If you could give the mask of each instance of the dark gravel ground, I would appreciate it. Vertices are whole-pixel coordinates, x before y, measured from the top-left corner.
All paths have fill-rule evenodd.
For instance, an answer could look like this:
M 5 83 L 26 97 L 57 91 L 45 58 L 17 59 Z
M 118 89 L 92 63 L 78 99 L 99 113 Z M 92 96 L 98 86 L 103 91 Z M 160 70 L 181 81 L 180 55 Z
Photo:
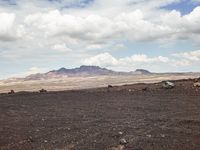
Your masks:
M 161 83 L 157 84 L 140 84 L 115 87 L 108 89 L 104 88 L 85 90 L 42 93 L 28 93 L 22 92 L 9 95 L 5 94 L 0 94 L 0 149 L 5 150 L 9 149 L 16 150 L 27 150 L 31 149 L 38 150 L 44 149 L 49 150 L 122 150 L 200 150 L 200 89 L 194 88 L 192 80 L 184 80 L 180 81 L 176 81 L 176 88 L 168 90 L 161 88 Z

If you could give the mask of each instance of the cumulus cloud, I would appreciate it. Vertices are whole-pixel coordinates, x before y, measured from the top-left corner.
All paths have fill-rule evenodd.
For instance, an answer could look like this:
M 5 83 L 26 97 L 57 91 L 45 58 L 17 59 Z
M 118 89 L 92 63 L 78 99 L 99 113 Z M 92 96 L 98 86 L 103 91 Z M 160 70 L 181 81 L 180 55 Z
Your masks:
M 189 61 L 200 61 L 200 50 L 196 50 L 198 51 L 193 51 L 181 53 L 179 53 L 174 54 L 172 55 L 178 58 L 185 59 Z
M 200 7 L 196 7 L 190 14 L 183 15 L 177 10 L 167 10 L 162 7 L 170 4 L 183 2 L 180 0 L 110 0 L 51 0 L 34 0 L 30 1 L 24 0 L 13 0 L 12 6 L 9 1 L 0 1 L 0 61 L 4 60 L 4 62 L 13 60 L 21 62 L 37 62 L 36 66 L 43 61 L 51 58 L 56 59 L 58 63 L 62 57 L 63 60 L 69 59 L 74 61 L 76 65 L 80 63 L 80 58 L 84 58 L 98 53 L 100 54 L 84 60 L 84 64 L 91 64 L 109 66 L 128 66 L 144 64 L 148 65 L 155 64 L 161 65 L 164 64 L 175 64 L 178 66 L 184 66 L 193 64 L 193 62 L 198 62 L 199 57 L 196 53 L 180 54 L 170 56 L 159 56 L 158 52 L 152 53 L 151 57 L 145 54 L 135 54 L 131 56 L 119 58 L 115 57 L 115 52 L 119 54 L 126 50 L 128 54 L 133 53 L 131 50 L 135 43 L 143 43 L 152 42 L 153 44 L 166 45 L 182 40 L 199 45 L 200 37 Z M 66 55 L 62 52 L 71 52 Z
M 5 41 L 13 40 L 15 36 L 13 32 L 14 32 L 13 27 L 14 29 L 14 25 L 15 19 L 16 17 L 14 13 L 0 13 L 0 23 L 1 21 L 0 28 L 0 40 Z
M 45 37 L 64 37 L 72 39 L 79 41 L 87 42 L 88 44 L 109 43 L 113 42 L 113 40 L 117 40 L 124 39 L 132 41 L 163 41 L 166 39 L 180 40 L 183 39 L 196 39 L 197 36 L 199 36 L 200 29 L 199 25 L 200 21 L 200 7 L 196 7 L 189 15 L 181 16 L 181 13 L 177 11 L 173 11 L 162 14 L 157 17 L 156 22 L 154 19 L 150 20 L 146 18 L 147 12 L 140 10 L 139 9 L 121 13 L 111 18 L 108 16 L 88 13 L 86 16 L 62 13 L 58 10 L 54 10 L 42 13 L 31 14 L 25 17 L 25 24 L 36 32 L 40 32 L 44 33 Z
M 116 1 L 118 2 L 112 0 L 108 2 L 97 0 L 93 1 L 89 7 L 75 13 L 71 8 L 68 12 L 62 10 L 53 8 L 52 2 L 63 4 L 84 3 L 84 0 L 79 0 L 75 1 L 69 0 L 64 0 L 58 1 L 57 0 L 50 2 L 46 1 L 50 7 L 49 9 L 38 8 L 37 12 L 31 11 L 28 14 L 24 14 L 22 9 L 21 15 L 25 20 L 21 20 L 12 13 L 1 13 L 1 20 L 6 23 L 0 26 L 0 37 L 11 37 L 9 32 L 13 31 L 13 24 L 17 18 L 18 27 L 15 23 L 18 34 L 24 34 L 28 38 L 36 39 L 41 38 L 60 38 L 62 37 L 74 40 L 78 43 L 85 42 L 89 45 L 87 46 L 102 43 L 111 43 L 116 40 L 145 41 L 165 41 L 167 39 L 179 40 L 180 39 L 191 39 L 196 40 L 199 36 L 200 7 L 197 7 L 189 14 L 182 17 L 180 12 L 174 10 L 170 12 L 166 11 L 162 13 L 158 7 L 172 3 L 179 2 L 179 0 L 155 1 L 150 0 L 150 1 L 143 0 L 143 1 L 134 0 Z M 31 5 L 23 0 L 16 1 L 18 5 Z M 145 7 L 146 2 L 155 9 L 150 10 Z M 107 12 L 107 9 L 103 14 L 105 8 L 100 6 L 106 6 L 113 9 L 109 10 L 112 12 Z M 43 5 L 38 0 L 34 2 Z M 37 6 L 32 6 L 31 9 L 36 9 Z M 123 11 L 119 11 L 119 9 L 123 9 Z M 96 11 L 93 9 L 98 8 Z M 116 7 L 117 11 L 114 11 Z
M 195 64 L 195 65 L 200 64 L 200 50 L 196 50 L 198 51 L 193 51 L 181 53 L 171 54 L 170 57 L 160 56 L 154 57 L 150 57 L 144 54 L 135 54 L 129 57 L 117 58 L 108 53 L 104 53 L 93 56 L 82 61 L 83 64 L 88 65 L 98 65 L 104 67 L 117 67 L 121 68 L 126 67 L 133 67 L 137 68 L 138 67 L 140 68 L 146 66 L 160 66 L 167 65 L 173 67 L 184 67 L 189 66 Z
M 73 39 L 81 40 L 85 41 L 92 40 L 100 41 L 102 39 L 106 39 L 113 34 L 112 29 L 112 22 L 108 19 L 106 17 L 102 17 L 97 15 L 90 15 L 86 17 L 81 17 L 65 14 L 61 14 L 60 10 L 56 10 L 45 13 L 39 13 L 30 15 L 26 17 L 25 22 L 28 26 L 30 26 L 34 27 L 41 32 L 42 31 L 47 36 L 66 36 Z
M 92 65 L 103 66 L 107 67 L 108 66 L 114 66 L 118 64 L 119 63 L 118 60 L 108 53 L 101 53 L 103 54 L 99 54 L 93 57 L 83 60 L 83 61 L 82 63 L 86 65 Z
M 170 60 L 166 57 L 161 56 L 155 57 L 148 57 L 147 55 L 141 54 L 137 54 L 130 56 L 132 57 L 118 58 L 118 59 L 112 56 L 111 54 L 107 53 L 102 53 L 87 59 L 83 60 L 83 64 L 88 65 L 96 65 L 106 67 L 120 66 L 121 67 L 135 66 L 140 65 L 156 63 L 166 63 Z

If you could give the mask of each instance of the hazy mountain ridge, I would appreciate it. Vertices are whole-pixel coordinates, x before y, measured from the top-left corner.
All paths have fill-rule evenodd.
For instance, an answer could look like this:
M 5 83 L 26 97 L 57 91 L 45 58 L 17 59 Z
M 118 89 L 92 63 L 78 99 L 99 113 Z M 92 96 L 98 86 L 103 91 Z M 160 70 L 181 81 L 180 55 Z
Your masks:
M 117 73 L 117 72 L 104 68 L 102 68 L 98 66 L 80 66 L 79 68 L 75 68 L 71 69 L 61 68 L 58 70 L 54 70 L 47 73 L 47 74 L 51 74 L 52 72 L 52 74 L 63 75 L 104 75 L 113 74 Z
M 84 65 L 79 67 L 70 69 L 65 68 L 61 68 L 57 70 L 52 70 L 48 72 L 44 73 L 40 73 L 34 74 L 29 75 L 23 78 L 10 78 L 5 80 L 1 80 L 1 83 L 10 83 L 28 81 L 47 80 L 54 80 L 62 79 L 70 77 L 89 77 L 108 76 L 128 76 L 141 75 L 148 76 L 155 75 L 168 76 L 175 75 L 173 76 L 192 75 L 196 75 L 200 73 L 194 73 L 190 72 L 186 73 L 182 72 L 184 73 L 153 73 L 147 70 L 143 69 L 136 69 L 135 71 L 127 72 L 114 71 L 106 68 L 102 68 L 98 66 L 86 66 Z
M 144 69 L 136 69 L 134 73 L 139 74 L 147 74 L 145 75 L 149 74 L 153 74 L 149 71 Z
M 80 66 L 82 67 L 71 69 L 61 68 L 57 70 L 54 70 L 44 73 L 33 74 L 23 78 L 11 78 L 4 80 L 0 80 L 0 93 L 6 92 L 6 93 L 12 89 L 16 91 L 37 91 L 42 88 L 51 91 L 57 91 L 77 89 L 85 89 L 90 88 L 105 87 L 109 85 L 113 85 L 115 86 L 132 84 L 139 83 L 154 83 L 169 80 L 178 80 L 183 79 L 198 78 L 200 77 L 200 73 L 186 72 L 178 73 L 153 73 L 143 69 L 138 69 L 134 71 L 130 72 L 119 72 L 96 66 Z
M 68 69 L 64 68 L 61 68 L 57 70 L 53 70 L 43 74 L 40 73 L 36 74 L 30 75 L 24 78 L 26 80 L 36 80 L 47 79 L 63 77 L 67 77 L 82 76 L 94 76 L 107 75 L 105 76 L 112 75 L 125 75 L 142 74 L 150 74 L 152 73 L 148 71 L 143 69 L 137 69 L 136 71 L 132 72 L 120 72 L 111 70 L 106 68 L 102 68 L 98 66 L 84 66 L 84 65 L 77 68 Z

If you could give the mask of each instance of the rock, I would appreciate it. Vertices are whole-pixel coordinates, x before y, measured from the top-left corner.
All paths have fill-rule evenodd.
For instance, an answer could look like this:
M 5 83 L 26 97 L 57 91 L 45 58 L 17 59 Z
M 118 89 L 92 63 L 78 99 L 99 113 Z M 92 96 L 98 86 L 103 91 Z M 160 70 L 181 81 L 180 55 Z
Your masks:
M 16 92 L 14 90 L 10 90 L 12 91 L 8 92 L 8 94 L 14 94 Z
M 151 138 L 153 136 L 149 134 L 145 136 L 149 137 L 147 138 Z
M 108 85 L 108 88 L 112 88 L 113 86 L 112 85 Z
M 194 82 L 200 82 L 200 78 L 196 78 L 198 79 L 194 79 Z
M 160 135 L 162 136 L 160 137 L 165 138 L 165 135 L 163 134 Z
M 119 141 L 121 145 L 126 145 L 128 143 L 125 138 L 121 138 L 123 139 L 119 139 L 121 140 Z
M 45 140 L 44 139 L 44 143 L 47 143 L 49 141 Z
M 163 88 L 166 89 L 171 89 L 175 87 L 175 84 L 171 82 L 167 81 L 164 81 L 164 83 L 162 85 Z
M 71 128 L 67 128 L 67 130 L 71 130 Z
M 110 91 L 110 89 L 114 87 L 112 85 L 108 85 L 107 90 L 109 93 Z
M 123 145 L 119 145 L 116 147 L 114 147 L 110 150 L 124 150 L 125 148 L 125 146 Z
M 195 87 L 200 87 L 200 82 L 197 82 L 192 85 Z
M 142 91 L 147 91 L 147 89 L 149 88 L 146 87 L 142 88 Z
M 29 136 L 28 139 L 29 142 L 33 142 L 33 140 L 32 136 Z
M 123 135 L 123 132 L 119 131 L 118 133 L 119 135 Z
M 43 89 L 39 90 L 40 93 L 47 93 L 47 90 Z

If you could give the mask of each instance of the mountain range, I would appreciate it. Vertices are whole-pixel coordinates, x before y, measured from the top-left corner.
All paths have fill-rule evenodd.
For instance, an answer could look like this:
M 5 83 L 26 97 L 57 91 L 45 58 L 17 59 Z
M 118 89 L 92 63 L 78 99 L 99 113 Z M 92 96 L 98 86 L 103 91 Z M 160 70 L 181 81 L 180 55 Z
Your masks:
M 57 70 L 53 70 L 43 73 L 32 74 L 28 76 L 21 78 L 11 78 L 3 80 L 0 80 L 0 92 L 6 92 L 12 89 L 16 91 L 37 91 L 42 88 L 47 90 L 58 91 L 56 90 L 77 89 L 93 88 L 100 87 L 104 87 L 108 85 L 123 85 L 139 83 L 152 83 L 169 80 L 176 80 L 194 78 L 200 78 L 200 73 L 196 72 L 196 73 L 191 72 L 173 73 L 153 73 L 147 70 L 143 69 L 137 69 L 134 71 L 126 72 L 114 71 L 106 68 L 102 68 L 98 66 L 80 66 L 80 67 L 69 69 L 65 68 L 61 68 Z
M 125 75 L 142 74 L 153 74 L 147 70 L 141 69 L 137 69 L 136 71 L 128 72 L 119 72 L 107 69 L 108 68 L 102 68 L 98 66 L 86 66 L 84 65 L 77 68 L 68 69 L 64 68 L 61 68 L 57 70 L 53 70 L 46 73 L 42 73 L 34 74 L 28 76 L 23 79 L 28 80 L 33 80 L 48 79 L 61 77 L 65 77 L 82 76 L 91 76 L 108 75 Z

